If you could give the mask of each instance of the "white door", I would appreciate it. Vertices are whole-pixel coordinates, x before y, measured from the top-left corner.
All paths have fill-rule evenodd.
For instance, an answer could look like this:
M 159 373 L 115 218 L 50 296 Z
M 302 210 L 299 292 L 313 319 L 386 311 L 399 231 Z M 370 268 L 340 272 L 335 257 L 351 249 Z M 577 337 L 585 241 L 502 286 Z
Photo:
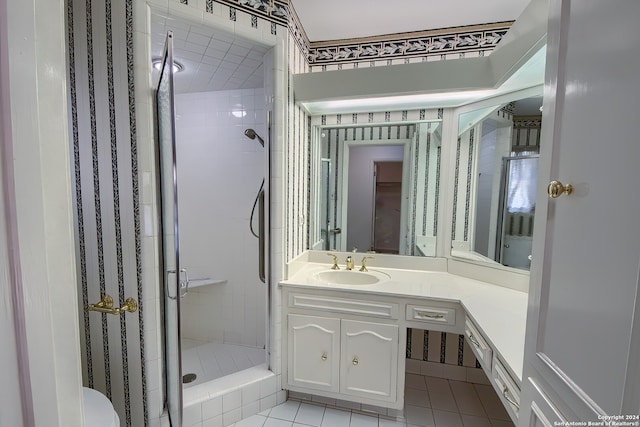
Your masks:
M 339 379 L 340 329 L 340 319 L 289 314 L 288 319 L 288 382 L 292 385 L 320 390 L 337 392 L 339 388 L 338 383 Z
M 640 317 L 638 297 L 638 273 L 640 252 L 640 136 L 638 121 L 640 112 L 640 1 L 550 0 L 550 12 L 540 168 L 540 186 L 538 190 L 522 397 L 519 426 L 550 425 L 562 421 L 598 421 L 601 416 L 637 415 L 640 410 Z M 546 186 L 552 179 L 573 185 L 573 192 L 551 200 L 546 193 Z
M 347 320 L 343 320 L 342 324 L 340 389 L 341 393 L 387 401 L 396 401 L 398 365 L 398 325 L 391 325 Z

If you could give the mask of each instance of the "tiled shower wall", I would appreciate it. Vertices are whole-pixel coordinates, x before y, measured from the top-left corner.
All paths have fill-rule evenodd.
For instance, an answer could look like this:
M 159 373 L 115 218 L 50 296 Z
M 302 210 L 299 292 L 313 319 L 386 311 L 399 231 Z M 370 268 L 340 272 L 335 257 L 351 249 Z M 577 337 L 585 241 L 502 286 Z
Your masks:
M 256 139 L 252 140 L 244 135 L 245 129 L 254 129 L 259 136 L 266 139 L 266 115 L 263 89 L 243 89 L 175 95 L 176 131 L 179 204 L 181 266 L 187 269 L 191 281 L 203 278 L 224 280 L 224 283 L 196 288 L 182 300 L 182 320 L 183 337 L 201 342 L 221 342 L 261 348 L 265 346 L 266 291 L 258 276 L 258 239 L 251 234 L 249 226 L 253 204 L 265 174 L 265 150 Z M 253 217 L 254 231 L 257 232 L 258 212 Z

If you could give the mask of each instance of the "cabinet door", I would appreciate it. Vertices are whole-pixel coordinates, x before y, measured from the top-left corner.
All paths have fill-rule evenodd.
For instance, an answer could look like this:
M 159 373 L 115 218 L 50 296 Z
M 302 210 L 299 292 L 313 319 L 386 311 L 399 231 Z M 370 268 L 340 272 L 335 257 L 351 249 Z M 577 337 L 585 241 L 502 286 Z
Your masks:
M 288 384 L 320 390 L 338 392 L 339 369 L 340 319 L 328 318 L 289 314 L 288 319 Z
M 640 373 L 640 330 L 638 290 L 638 261 L 640 257 L 640 200 L 638 196 L 640 148 L 637 117 L 640 110 L 640 25 L 640 2 L 620 0 L 603 2 L 589 1 L 550 0 L 550 5 L 540 167 L 541 186 L 538 192 L 523 382 L 520 426 L 536 425 L 530 413 L 536 406 L 542 408 L 545 400 L 553 403 L 560 421 L 596 421 L 603 415 L 638 414 L 640 395 L 638 380 Z M 550 200 L 544 191 L 550 179 L 573 185 L 573 192 Z M 615 35 L 615 42 L 602 43 L 604 34 Z
M 398 358 L 398 325 L 391 325 L 347 320 L 343 320 L 341 335 L 341 358 L 340 391 L 342 393 L 387 401 L 395 401 L 397 392 Z

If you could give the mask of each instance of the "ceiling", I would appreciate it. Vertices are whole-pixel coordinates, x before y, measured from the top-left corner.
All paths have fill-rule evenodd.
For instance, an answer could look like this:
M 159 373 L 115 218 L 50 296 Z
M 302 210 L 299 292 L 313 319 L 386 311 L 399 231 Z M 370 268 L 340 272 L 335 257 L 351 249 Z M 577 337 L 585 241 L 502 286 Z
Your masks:
M 152 56 L 155 60 L 163 56 L 165 40 L 167 31 L 173 31 L 174 49 L 174 60 L 183 67 L 182 71 L 174 75 L 175 89 L 177 93 L 201 92 L 234 89 L 260 88 L 264 86 L 263 57 L 268 48 L 240 39 L 229 33 L 221 31 L 215 31 L 207 26 L 188 23 L 180 19 L 155 14 L 151 16 L 151 46 Z M 159 72 L 154 70 L 154 81 L 157 81 Z
M 290 0 L 310 41 L 319 41 L 366 37 L 380 35 L 464 26 L 516 20 L 530 0 L 392 0 Z
M 444 1 L 416 0 L 290 0 L 310 41 L 332 40 L 426 30 L 515 20 L 530 0 L 450 0 Z M 242 40 L 229 33 L 212 29 L 203 25 L 192 24 L 175 17 L 151 14 L 151 46 L 153 59 L 162 57 L 167 30 L 174 31 L 174 59 L 183 66 L 183 71 L 175 75 L 175 91 L 180 93 L 263 87 L 263 57 L 268 48 Z M 154 70 L 154 82 L 158 77 L 158 72 Z

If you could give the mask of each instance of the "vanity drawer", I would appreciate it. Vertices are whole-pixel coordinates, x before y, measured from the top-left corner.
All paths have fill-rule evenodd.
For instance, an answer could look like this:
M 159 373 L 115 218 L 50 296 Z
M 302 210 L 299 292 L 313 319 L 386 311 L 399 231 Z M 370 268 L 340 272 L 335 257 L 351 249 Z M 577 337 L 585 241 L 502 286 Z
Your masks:
M 465 318 L 465 324 L 464 333 L 469 343 L 472 350 L 487 373 L 491 372 L 491 368 L 493 352 L 491 348 L 478 329 L 469 318 Z
M 424 306 L 420 305 L 407 304 L 406 309 L 406 320 L 449 325 L 455 325 L 456 321 L 456 310 L 453 308 Z
M 373 301 L 348 299 L 336 297 L 324 297 L 315 295 L 301 294 L 294 293 L 289 295 L 289 299 L 288 304 L 290 308 L 297 308 L 311 310 L 328 311 L 338 313 L 371 316 L 390 319 L 398 319 L 399 311 L 398 304 L 392 303 Z
M 506 408 L 514 412 L 517 418 L 520 406 L 520 389 L 500 360 L 496 357 L 494 357 L 492 373 L 492 378 L 501 400 Z

